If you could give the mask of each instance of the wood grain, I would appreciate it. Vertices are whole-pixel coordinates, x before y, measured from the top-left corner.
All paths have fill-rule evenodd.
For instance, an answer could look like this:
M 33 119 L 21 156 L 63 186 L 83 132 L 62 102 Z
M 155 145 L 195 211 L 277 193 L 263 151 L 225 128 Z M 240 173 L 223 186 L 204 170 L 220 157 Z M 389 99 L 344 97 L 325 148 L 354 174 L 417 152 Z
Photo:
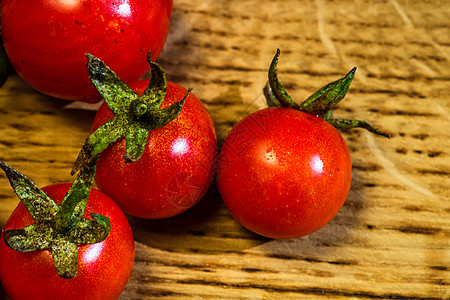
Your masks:
M 248 232 L 233 219 L 223 204 L 215 185 L 198 205 L 182 215 L 166 220 L 141 220 L 130 217 L 136 241 L 136 260 L 132 276 L 120 299 L 307 299 L 446 299 L 450 298 L 450 63 L 450 6 L 448 1 L 415 1 L 239 0 L 175 0 L 171 28 L 167 43 L 158 61 L 166 70 L 168 79 L 187 87 L 194 87 L 194 93 L 206 104 L 214 119 L 219 140 L 223 140 L 232 126 L 246 115 L 264 106 L 262 89 L 267 79 L 267 68 L 277 48 L 281 49 L 279 77 L 291 95 L 299 102 L 323 85 L 344 75 L 355 65 L 358 69 L 348 95 L 335 112 L 336 117 L 364 119 L 390 133 L 390 140 L 374 136 L 361 130 L 350 130 L 342 133 L 350 148 L 354 173 L 351 191 L 343 208 L 331 222 L 319 231 L 303 238 L 288 240 L 269 240 Z M 70 170 L 90 126 L 96 107 L 70 104 L 36 93 L 15 75 L 0 90 L 0 159 L 12 165 L 41 185 L 72 180 Z M 18 202 L 4 176 L 0 174 L 0 227 Z M 0 288 L 0 299 L 6 297 Z

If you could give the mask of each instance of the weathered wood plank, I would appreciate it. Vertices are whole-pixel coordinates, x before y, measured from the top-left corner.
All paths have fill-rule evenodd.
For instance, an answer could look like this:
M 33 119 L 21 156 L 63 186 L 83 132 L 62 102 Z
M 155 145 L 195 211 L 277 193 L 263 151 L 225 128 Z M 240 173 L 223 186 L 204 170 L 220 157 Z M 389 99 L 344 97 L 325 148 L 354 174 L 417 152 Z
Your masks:
M 281 49 L 278 75 L 291 95 L 299 102 L 325 84 L 345 74 L 355 65 L 358 69 L 348 95 L 335 111 L 338 117 L 364 119 L 392 134 L 391 140 L 373 136 L 360 130 L 342 132 L 351 152 L 354 173 L 351 191 L 343 208 L 331 222 L 319 231 L 303 238 L 277 241 L 262 238 L 247 231 L 231 217 L 214 186 L 198 205 L 182 215 L 166 220 L 141 220 L 129 217 L 136 239 L 136 261 L 132 277 L 120 299 L 280 299 L 346 299 L 450 299 L 450 29 L 450 6 L 447 1 L 355 0 L 351 1 L 303 0 L 232 0 L 224 1 L 176 0 L 168 42 L 159 59 L 170 80 L 187 87 L 194 87 L 194 93 L 205 102 L 214 119 L 219 140 L 223 140 L 232 126 L 246 115 L 264 106 L 262 89 L 267 79 L 267 68 L 277 48 Z M 95 107 L 82 107 L 46 97 L 35 92 L 16 76 L 11 78 L 0 91 L 0 158 L 29 176 L 40 185 L 72 180 L 70 173 L 71 166 L 89 130 Z M 0 173 L 0 227 L 18 202 L 4 176 Z M 0 298 L 6 298 L 0 287 Z

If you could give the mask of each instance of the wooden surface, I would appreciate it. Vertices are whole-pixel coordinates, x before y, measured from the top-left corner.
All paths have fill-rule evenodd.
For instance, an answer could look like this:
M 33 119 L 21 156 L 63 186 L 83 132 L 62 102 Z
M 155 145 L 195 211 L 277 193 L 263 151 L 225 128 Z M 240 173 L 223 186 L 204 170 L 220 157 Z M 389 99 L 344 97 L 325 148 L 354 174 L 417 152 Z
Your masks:
M 153 221 L 130 218 L 136 241 L 136 260 L 132 276 L 120 299 L 166 298 L 171 299 L 345 299 L 441 299 L 450 298 L 450 65 L 450 1 L 394 1 L 205 0 L 175 0 L 172 24 L 166 46 L 158 61 L 165 68 L 169 80 L 194 89 L 194 93 L 206 103 L 215 121 L 219 140 L 223 140 L 232 125 L 244 116 L 264 106 L 262 88 L 266 81 L 268 66 L 277 48 L 281 49 L 279 76 L 291 95 L 299 102 L 324 84 L 343 76 L 354 66 L 358 67 L 355 79 L 346 98 L 335 112 L 335 117 L 364 119 L 392 134 L 390 140 L 359 130 L 342 132 L 351 152 L 354 172 L 351 191 L 345 204 L 336 217 L 322 229 L 306 237 L 289 240 L 268 240 L 246 231 L 230 216 L 214 186 L 198 205 L 186 213 L 168 220 Z M 40 95 L 15 76 L 0 91 L 0 159 L 12 165 L 40 185 L 73 180 L 69 172 L 89 129 L 96 106 L 83 107 Z M 0 227 L 18 202 L 2 172 L 0 176 Z M 0 287 L 0 298 L 7 297 Z

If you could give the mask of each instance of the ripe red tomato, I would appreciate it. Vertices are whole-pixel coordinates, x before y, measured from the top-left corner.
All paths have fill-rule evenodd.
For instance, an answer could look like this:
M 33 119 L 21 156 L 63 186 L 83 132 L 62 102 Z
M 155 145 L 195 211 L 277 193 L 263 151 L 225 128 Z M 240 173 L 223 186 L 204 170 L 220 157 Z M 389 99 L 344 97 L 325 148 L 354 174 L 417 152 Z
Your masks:
M 50 250 L 43 250 L 31 252 L 17 252 L 8 247 L 3 239 L 3 232 L 10 229 L 22 228 L 33 223 L 33 219 L 21 201 L 15 209 L 4 227 L 0 241 L 0 279 L 5 290 L 12 299 L 117 299 L 124 288 L 130 276 L 134 262 L 134 243 L 131 229 L 125 216 L 118 206 L 109 197 L 92 188 L 84 213 L 85 218 L 92 219 L 89 214 L 92 212 L 100 214 L 109 218 L 111 223 L 111 230 L 109 235 L 104 241 L 94 244 L 78 246 L 79 269 L 77 277 L 70 279 L 63 279 L 57 275 L 52 255 Z M 41 189 L 59 205 L 72 184 L 64 183 L 51 185 Z
M 90 53 L 102 59 L 127 83 L 137 80 L 147 71 L 146 59 L 148 50 L 152 52 L 152 59 L 156 60 L 166 40 L 173 4 L 171 0 L 23 0 L 1 0 L 1 23 L 2 35 L 6 52 L 15 70 L 30 86 L 43 93 L 62 99 L 91 101 L 92 98 L 99 100 L 98 93 L 91 83 L 87 75 L 85 53 Z
M 314 232 L 329 222 L 337 213 L 343 204 L 350 189 L 352 172 L 350 155 L 346 143 L 334 127 L 319 117 L 291 108 L 273 107 L 258 111 L 241 120 L 232 130 L 226 139 L 220 153 L 217 182 L 220 193 L 233 216 L 246 228 L 261 235 L 272 238 L 295 238 Z
M 137 217 L 154 219 L 171 217 L 184 211 L 196 204 L 206 192 L 212 181 L 215 173 L 217 154 L 217 141 L 213 122 L 206 108 L 199 99 L 190 93 L 181 112 L 172 122 L 161 128 L 150 131 L 143 155 L 138 161 L 131 163 L 125 163 L 123 157 L 126 145 L 124 137 L 117 141 L 100 154 L 97 164 L 97 170 L 95 181 L 99 189 L 117 202 L 124 212 Z M 167 107 L 183 98 L 186 92 L 185 88 L 167 81 L 167 91 L 161 109 Z M 92 132 L 113 116 L 107 105 L 103 104 L 96 115 L 92 128 Z M 142 94 L 150 81 L 142 80 L 129 85 L 138 95 Z

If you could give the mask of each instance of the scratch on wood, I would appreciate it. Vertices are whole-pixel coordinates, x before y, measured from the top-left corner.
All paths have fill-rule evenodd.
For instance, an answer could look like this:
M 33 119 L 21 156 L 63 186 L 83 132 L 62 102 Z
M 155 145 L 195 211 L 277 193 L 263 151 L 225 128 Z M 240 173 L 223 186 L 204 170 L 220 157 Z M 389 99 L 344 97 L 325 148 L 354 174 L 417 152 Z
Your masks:
M 392 161 L 385 157 L 380 149 L 376 143 L 374 137 L 368 134 L 366 134 L 367 139 L 367 143 L 370 149 L 375 155 L 377 159 L 390 174 L 405 185 L 413 189 L 422 194 L 426 195 L 435 199 L 437 196 L 427 188 L 422 186 L 418 182 L 414 181 L 408 176 L 398 171 L 395 165 Z
M 410 19 L 407 15 L 405 11 L 402 8 L 397 1 L 393 0 L 390 0 L 391 3 L 406 25 L 406 26 L 410 28 L 414 28 L 414 27 Z
M 335 47 L 333 42 L 327 33 L 325 29 L 325 23 L 323 14 L 324 14 L 325 5 L 323 4 L 322 0 L 316 0 L 317 12 L 318 29 L 320 38 L 322 42 L 326 47 L 332 54 L 337 55 L 337 50 Z

